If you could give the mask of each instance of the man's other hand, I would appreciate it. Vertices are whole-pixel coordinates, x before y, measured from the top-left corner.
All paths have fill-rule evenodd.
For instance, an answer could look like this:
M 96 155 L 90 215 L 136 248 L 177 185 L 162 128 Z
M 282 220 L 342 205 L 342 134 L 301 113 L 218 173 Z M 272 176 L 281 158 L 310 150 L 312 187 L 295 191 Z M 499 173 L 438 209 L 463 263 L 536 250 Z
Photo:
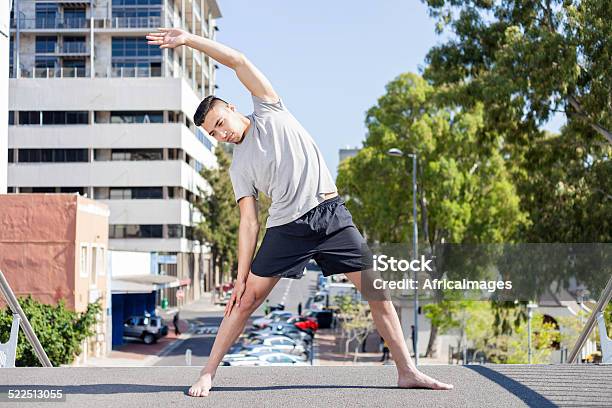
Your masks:
M 229 316 L 234 306 L 235 305 L 239 307 L 241 298 L 245 290 L 246 286 L 246 282 L 239 279 L 236 282 L 232 291 L 232 294 L 229 301 L 226 306 L 224 316 Z

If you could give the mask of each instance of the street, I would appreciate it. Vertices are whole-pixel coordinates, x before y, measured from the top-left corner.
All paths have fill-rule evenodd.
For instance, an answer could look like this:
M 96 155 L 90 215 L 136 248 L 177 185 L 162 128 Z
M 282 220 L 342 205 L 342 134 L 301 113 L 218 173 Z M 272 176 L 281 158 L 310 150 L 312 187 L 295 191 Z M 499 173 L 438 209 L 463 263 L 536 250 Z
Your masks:
M 206 362 L 210 353 L 216 334 L 198 334 L 192 333 L 189 339 L 179 340 L 162 355 L 161 359 L 156 362 L 154 366 L 186 366 L 185 354 L 187 349 L 191 349 L 191 366 L 203 366 Z M 288 279 L 281 279 L 272 291 L 268 297 L 270 306 L 281 302 L 285 304 L 285 310 L 297 313 L 299 303 L 301 302 L 303 308 L 307 299 L 316 292 L 316 272 L 307 272 L 300 280 Z M 192 328 L 204 325 L 208 327 L 218 327 L 222 320 L 223 310 L 212 312 L 195 310 L 188 306 L 180 310 L 181 319 L 187 320 Z M 264 316 L 264 304 L 262 304 L 247 323 L 246 327 L 250 327 L 252 320 Z

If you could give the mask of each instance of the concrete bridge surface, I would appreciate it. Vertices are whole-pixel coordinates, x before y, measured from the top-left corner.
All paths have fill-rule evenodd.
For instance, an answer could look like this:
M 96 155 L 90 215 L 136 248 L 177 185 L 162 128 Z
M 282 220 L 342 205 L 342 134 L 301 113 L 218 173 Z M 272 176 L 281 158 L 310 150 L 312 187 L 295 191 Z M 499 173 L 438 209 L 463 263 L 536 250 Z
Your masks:
M 435 391 L 420 389 L 395 389 L 396 375 L 394 366 L 234 367 L 220 367 L 210 396 L 206 398 L 192 398 L 186 392 L 200 370 L 196 367 L 180 367 L 24 368 L 0 369 L 0 406 L 81 407 L 172 407 L 176 406 L 223 407 L 261 406 L 286 408 L 293 407 L 418 407 L 555 407 L 612 407 L 612 365 L 494 365 L 442 366 L 421 366 L 421 370 L 445 382 L 453 383 L 456 387 L 450 391 Z M 22 402 L 17 404 L 7 403 L 8 390 L 61 390 L 66 400 L 55 402 Z

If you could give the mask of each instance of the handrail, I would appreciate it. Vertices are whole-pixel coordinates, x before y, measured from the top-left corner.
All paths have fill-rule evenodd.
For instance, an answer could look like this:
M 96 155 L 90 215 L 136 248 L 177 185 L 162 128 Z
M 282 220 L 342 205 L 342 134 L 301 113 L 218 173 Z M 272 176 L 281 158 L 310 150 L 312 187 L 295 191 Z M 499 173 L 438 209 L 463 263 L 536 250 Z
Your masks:
M 45 351 L 35 333 L 20 305 L 9 284 L 1 270 L 0 271 L 0 291 L 4 297 L 13 313 L 19 315 L 20 319 L 20 325 L 39 360 L 44 367 L 53 367 Z
M 567 361 L 570 364 L 575 362 L 587 339 L 595 326 L 598 314 L 602 312 L 609 302 L 612 297 L 612 275 L 611 275 L 598 301 L 594 310 L 593 310 L 571 352 Z

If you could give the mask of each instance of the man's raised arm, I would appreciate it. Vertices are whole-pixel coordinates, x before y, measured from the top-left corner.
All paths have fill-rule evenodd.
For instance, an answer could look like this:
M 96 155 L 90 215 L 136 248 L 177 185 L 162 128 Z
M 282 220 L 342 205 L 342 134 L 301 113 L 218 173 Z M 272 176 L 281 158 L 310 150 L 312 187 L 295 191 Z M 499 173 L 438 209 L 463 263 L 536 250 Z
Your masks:
M 196 49 L 204 53 L 220 63 L 232 69 L 236 72 L 238 78 L 251 93 L 267 102 L 277 102 L 279 98 L 268 79 L 247 59 L 245 55 L 238 51 L 213 40 L 192 34 L 180 29 L 172 28 L 160 28 L 158 32 L 152 33 L 146 36 L 149 45 L 158 45 L 162 48 L 173 48 L 183 45 Z

